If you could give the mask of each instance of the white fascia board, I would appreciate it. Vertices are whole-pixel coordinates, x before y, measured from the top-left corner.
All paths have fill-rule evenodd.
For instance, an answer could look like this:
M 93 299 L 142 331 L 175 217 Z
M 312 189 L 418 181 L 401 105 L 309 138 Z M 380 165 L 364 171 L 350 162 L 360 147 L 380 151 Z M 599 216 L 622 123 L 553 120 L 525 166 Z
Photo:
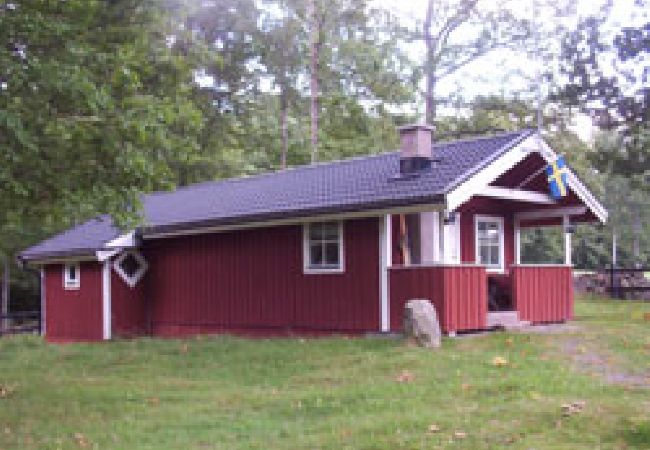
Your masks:
M 555 218 L 567 216 L 584 215 L 588 210 L 586 206 L 573 206 L 571 207 L 565 207 L 549 209 L 545 209 L 526 211 L 515 214 L 515 219 L 519 221 L 534 220 L 540 219 Z
M 516 189 L 490 186 L 486 186 L 480 193 L 481 196 L 508 200 L 528 202 L 544 204 L 556 204 L 557 202 L 547 194 L 539 192 L 520 189 Z
M 110 241 L 105 244 L 105 248 L 116 248 L 120 249 L 127 248 L 131 248 L 136 246 L 135 231 L 132 231 L 121 235 Z
M 482 169 L 471 177 L 458 185 L 446 195 L 447 208 L 452 211 L 476 195 L 481 195 L 486 188 L 501 175 L 532 153 L 538 153 L 548 164 L 556 160 L 558 155 L 541 137 L 538 133 L 530 136 Z M 569 187 L 587 206 L 601 222 L 605 222 L 607 218 L 607 212 L 605 208 L 571 170 L 567 170 Z
M 485 167 L 466 180 L 459 184 L 449 192 L 447 193 L 446 198 L 447 209 L 453 211 L 474 196 L 479 194 L 491 183 L 508 170 L 523 160 L 532 153 L 540 150 L 539 146 L 533 135 L 525 139 L 520 143 L 490 163 Z
M 568 175 L 567 179 L 569 187 L 602 223 L 606 222 L 608 215 L 606 208 L 601 204 L 589 190 L 579 179 L 573 171 L 567 170 Z M 550 163 L 556 160 L 558 155 L 542 138 L 537 135 L 535 136 L 542 150 L 540 153 L 547 163 Z
M 97 261 L 102 262 L 107 260 L 118 254 L 121 251 L 118 249 L 115 249 L 111 250 L 100 250 L 96 252 L 96 255 Z

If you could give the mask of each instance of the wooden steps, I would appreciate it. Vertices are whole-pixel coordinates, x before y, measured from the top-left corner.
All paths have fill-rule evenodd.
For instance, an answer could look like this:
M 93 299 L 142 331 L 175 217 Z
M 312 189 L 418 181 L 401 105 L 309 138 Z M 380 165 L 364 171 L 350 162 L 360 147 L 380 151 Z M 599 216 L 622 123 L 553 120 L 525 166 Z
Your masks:
M 516 330 L 521 329 L 530 325 L 530 322 L 520 320 L 517 311 L 503 311 L 499 312 L 489 312 L 487 315 L 487 328 L 500 328 L 508 330 Z

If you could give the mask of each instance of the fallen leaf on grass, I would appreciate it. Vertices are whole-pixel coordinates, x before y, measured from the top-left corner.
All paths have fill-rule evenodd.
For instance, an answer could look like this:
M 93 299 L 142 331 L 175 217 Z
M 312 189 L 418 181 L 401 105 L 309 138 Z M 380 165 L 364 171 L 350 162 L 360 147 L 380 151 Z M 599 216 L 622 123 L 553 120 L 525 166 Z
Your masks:
M 0 399 L 4 399 L 10 397 L 15 391 L 15 386 L 4 385 L 0 385 Z
M 643 316 L 644 320 L 646 321 L 650 321 L 650 312 L 645 312 Z
M 586 406 L 586 402 L 582 400 L 577 400 L 571 403 L 566 403 L 561 405 L 561 408 L 563 416 L 570 416 L 582 412 L 585 406 Z
M 461 385 L 461 389 L 464 391 L 468 391 L 473 387 L 472 384 L 468 383 L 462 383 Z
M 157 397 L 152 397 L 147 399 L 147 403 L 152 406 L 156 406 L 160 404 L 160 399 Z
M 431 433 L 436 433 L 441 431 L 441 428 L 436 424 L 430 424 L 428 428 L 428 431 Z
M 82 448 L 86 448 L 90 447 L 90 442 L 87 437 L 81 433 L 75 433 L 74 435 L 74 439 L 79 447 Z
M 189 350 L 189 345 L 187 343 L 183 343 L 180 348 L 180 353 L 183 354 L 187 354 Z
M 415 379 L 415 375 L 411 372 L 407 370 L 403 370 L 402 372 L 395 377 L 395 381 L 399 382 L 400 383 L 407 383 L 411 382 Z
M 467 433 L 466 433 L 463 431 L 455 431 L 454 434 L 454 438 L 459 439 L 464 439 L 467 437 Z
M 513 344 L 513 340 L 512 338 L 508 338 L 505 340 L 505 344 L 508 346 L 512 346 Z
M 496 366 L 497 367 L 502 367 L 508 365 L 508 361 L 505 357 L 501 356 L 495 356 L 492 360 L 492 365 Z

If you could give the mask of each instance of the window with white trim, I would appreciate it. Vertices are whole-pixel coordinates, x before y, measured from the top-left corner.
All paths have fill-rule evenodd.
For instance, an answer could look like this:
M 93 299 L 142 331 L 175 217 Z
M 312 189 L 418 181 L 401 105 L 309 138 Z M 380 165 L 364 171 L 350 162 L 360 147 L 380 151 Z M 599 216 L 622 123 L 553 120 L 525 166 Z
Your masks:
M 487 270 L 494 271 L 504 271 L 504 222 L 502 217 L 480 216 L 475 216 L 476 263 L 486 266 Z
M 80 288 L 80 266 L 77 262 L 63 265 L 63 280 L 64 288 L 70 290 L 75 290 Z
M 331 221 L 333 222 L 318 222 L 305 224 L 303 231 L 304 235 L 304 268 L 305 272 L 342 272 L 344 269 L 343 256 L 343 227 L 341 222 Z
M 120 254 L 116 259 L 113 266 L 116 272 L 130 287 L 134 287 L 144 275 L 148 268 L 148 264 L 144 258 L 139 252 L 133 250 L 129 250 Z

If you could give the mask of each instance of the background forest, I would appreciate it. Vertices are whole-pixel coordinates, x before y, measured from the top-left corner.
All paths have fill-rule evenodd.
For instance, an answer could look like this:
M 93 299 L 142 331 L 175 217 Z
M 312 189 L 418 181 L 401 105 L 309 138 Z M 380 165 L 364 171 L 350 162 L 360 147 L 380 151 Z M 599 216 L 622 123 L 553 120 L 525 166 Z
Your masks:
M 625 21 L 612 20 L 612 9 L 622 6 L 608 1 L 584 11 L 574 1 L 552 0 L 509 1 L 429 0 L 407 17 L 394 11 L 388 1 L 352 0 L 0 0 L 0 255 L 4 269 L 3 293 L 7 295 L 10 278 L 15 309 L 37 292 L 34 275 L 17 269 L 13 258 L 18 250 L 99 213 L 111 213 L 122 227 L 138 221 L 138 194 L 202 181 L 282 169 L 287 167 L 397 149 L 396 126 L 424 119 L 436 125 L 436 140 L 446 140 L 526 127 L 537 127 L 610 209 L 610 220 L 605 227 L 579 227 L 574 237 L 575 267 L 593 270 L 611 264 L 612 237 L 616 234 L 619 265 L 650 264 L 650 131 L 648 127 L 650 28 L 645 0 L 625 1 Z M 555 230 L 533 230 L 524 236 L 525 261 L 549 261 L 561 258 L 561 241 Z M 495 54 L 518 65 L 481 63 Z M 481 83 L 496 87 L 488 93 L 481 92 Z

